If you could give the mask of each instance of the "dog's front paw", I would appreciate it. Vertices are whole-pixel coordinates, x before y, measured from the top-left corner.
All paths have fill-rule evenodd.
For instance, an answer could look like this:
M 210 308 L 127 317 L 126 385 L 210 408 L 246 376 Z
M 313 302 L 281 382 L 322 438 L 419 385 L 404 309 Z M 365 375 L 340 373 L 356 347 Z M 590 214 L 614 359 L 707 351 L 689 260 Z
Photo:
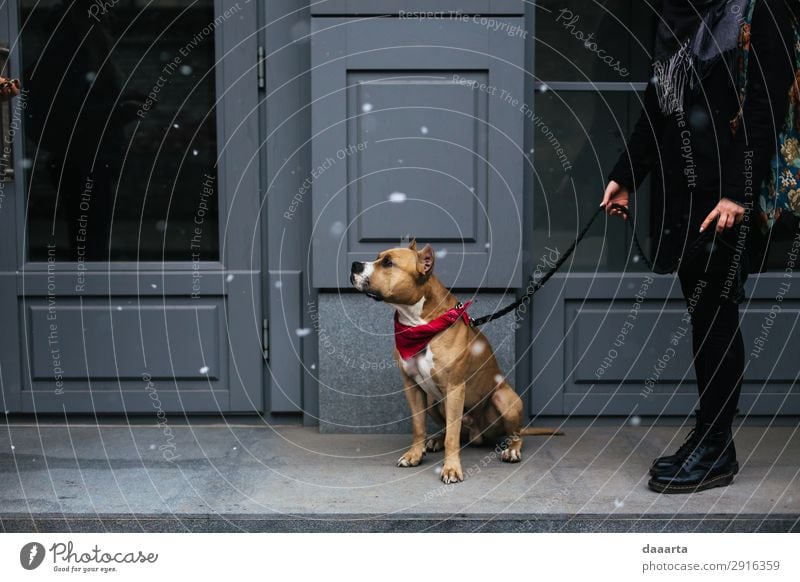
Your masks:
M 503 462 L 516 463 L 521 461 L 521 452 L 514 448 L 509 448 L 502 451 L 501 455 L 501 459 Z
M 447 484 L 463 481 L 463 472 L 460 463 L 445 463 L 440 476 L 442 481 Z
M 412 448 L 399 458 L 397 462 L 397 467 L 411 467 L 416 466 L 420 464 L 425 454 L 426 451 Z
M 428 439 L 425 444 L 425 448 L 427 452 L 438 452 L 444 448 L 444 437 L 441 435 L 435 436 Z

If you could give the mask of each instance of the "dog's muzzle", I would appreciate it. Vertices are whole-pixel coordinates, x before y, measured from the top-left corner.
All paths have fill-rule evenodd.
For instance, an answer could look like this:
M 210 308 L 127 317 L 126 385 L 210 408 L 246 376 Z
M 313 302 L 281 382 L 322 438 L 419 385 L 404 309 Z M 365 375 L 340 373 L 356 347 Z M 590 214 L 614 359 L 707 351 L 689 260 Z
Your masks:
M 381 294 L 369 289 L 369 276 L 372 271 L 372 263 L 354 262 L 351 265 L 350 280 L 351 284 L 359 291 L 363 292 L 369 297 L 378 301 L 382 300 Z
M 363 291 L 368 281 L 368 275 L 365 271 L 365 263 L 361 262 L 354 262 L 351 264 L 350 281 L 353 286 L 360 291 Z

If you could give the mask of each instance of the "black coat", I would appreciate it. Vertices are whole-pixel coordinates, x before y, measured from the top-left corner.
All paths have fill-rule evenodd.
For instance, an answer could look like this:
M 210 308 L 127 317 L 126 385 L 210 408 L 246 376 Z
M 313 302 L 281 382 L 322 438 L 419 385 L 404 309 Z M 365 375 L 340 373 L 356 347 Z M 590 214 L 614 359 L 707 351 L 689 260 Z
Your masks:
M 751 171 L 752 185 L 761 184 L 777 146 L 777 140 L 788 106 L 788 92 L 794 78 L 794 42 L 790 9 L 797 0 L 757 0 L 751 24 L 751 42 L 747 89 L 743 118 L 734 136 L 730 124 L 738 111 L 736 79 L 722 60 L 713 67 L 697 92 L 686 91 L 683 113 L 666 117 L 660 111 L 652 81 L 644 94 L 644 108 L 624 151 L 608 178 L 634 191 L 652 170 L 656 175 L 656 189 L 663 194 L 653 200 L 654 220 L 653 250 L 657 272 L 669 272 L 698 236 L 699 226 L 722 196 L 744 205 L 757 201 L 759 186 L 749 187 L 745 170 Z M 729 246 L 736 245 L 737 229 L 730 229 L 718 242 Z M 708 257 L 697 257 L 693 252 L 693 258 L 705 264 Z

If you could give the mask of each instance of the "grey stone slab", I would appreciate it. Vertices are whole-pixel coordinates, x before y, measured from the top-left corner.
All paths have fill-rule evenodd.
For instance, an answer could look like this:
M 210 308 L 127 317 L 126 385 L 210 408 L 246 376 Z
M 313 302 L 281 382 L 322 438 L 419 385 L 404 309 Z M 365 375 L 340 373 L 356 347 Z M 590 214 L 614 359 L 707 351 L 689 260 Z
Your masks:
M 522 464 L 502 464 L 494 448 L 465 448 L 461 458 L 467 478 L 462 484 L 443 486 L 436 475 L 442 454 L 430 454 L 418 468 L 397 468 L 394 462 L 409 444 L 409 435 L 323 434 L 312 428 L 247 424 L 187 425 L 172 427 L 172 448 L 164 449 L 163 430 L 157 426 L 24 424 L 0 424 L 0 515 L 5 531 L 51 530 L 176 531 L 473 531 L 685 531 L 796 531 L 800 512 L 800 445 L 796 427 L 739 427 L 736 438 L 742 468 L 733 485 L 686 496 L 661 496 L 646 489 L 646 470 L 652 457 L 675 446 L 685 430 L 678 427 L 570 426 L 563 437 L 526 437 Z
M 319 390 L 320 430 L 325 433 L 405 433 L 410 431 L 410 415 L 403 391 L 400 373 L 393 358 L 393 310 L 386 304 L 376 302 L 360 294 L 342 293 L 319 293 L 319 326 L 317 333 L 319 348 Z M 512 377 L 515 360 L 514 318 L 505 318 L 486 326 L 482 330 L 491 343 L 501 369 Z M 479 294 L 470 309 L 471 314 L 481 315 L 495 311 L 514 299 L 501 294 Z M 467 294 L 458 294 L 461 301 L 472 298 Z

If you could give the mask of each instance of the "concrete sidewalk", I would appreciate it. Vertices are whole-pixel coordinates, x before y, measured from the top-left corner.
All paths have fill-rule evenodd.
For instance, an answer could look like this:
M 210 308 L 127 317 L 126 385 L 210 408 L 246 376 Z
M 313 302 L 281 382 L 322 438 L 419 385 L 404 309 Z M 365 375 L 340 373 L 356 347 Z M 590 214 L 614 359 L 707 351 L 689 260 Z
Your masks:
M 646 489 L 646 472 L 651 458 L 677 447 L 687 430 L 674 427 L 569 427 L 564 437 L 526 437 L 522 464 L 503 464 L 493 448 L 467 448 L 461 458 L 468 479 L 461 484 L 445 486 L 436 477 L 442 454 L 429 454 L 421 467 L 400 469 L 394 463 L 410 442 L 407 435 L 322 435 L 312 428 L 220 424 L 170 427 L 170 434 L 155 426 L 8 423 L 0 426 L 0 523 L 5 531 L 443 531 L 800 531 L 800 431 L 795 427 L 747 427 L 738 429 L 735 442 L 742 468 L 733 485 L 686 496 L 661 496 Z

